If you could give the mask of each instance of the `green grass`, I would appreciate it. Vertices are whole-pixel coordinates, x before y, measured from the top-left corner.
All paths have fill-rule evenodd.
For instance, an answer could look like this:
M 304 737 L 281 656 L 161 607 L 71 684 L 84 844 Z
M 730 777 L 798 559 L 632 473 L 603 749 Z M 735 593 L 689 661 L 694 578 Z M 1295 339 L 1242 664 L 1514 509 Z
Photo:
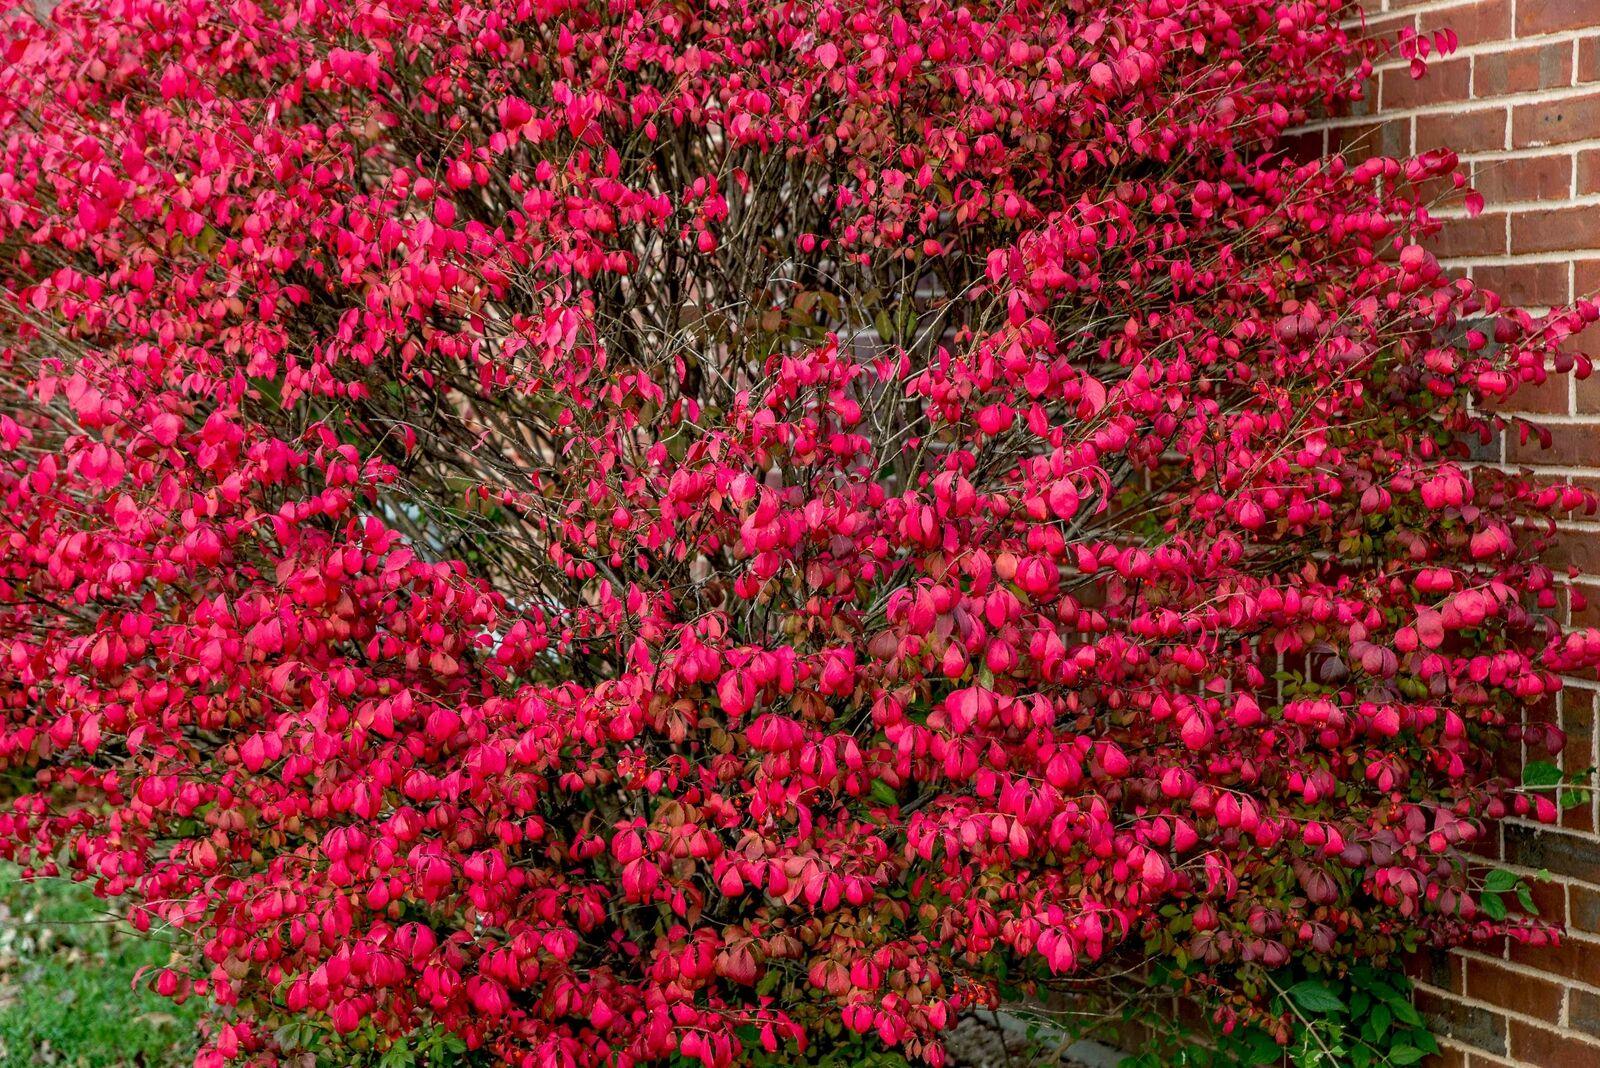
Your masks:
M 55 1066 L 63 1068 L 177 1068 L 191 1063 L 196 1043 L 196 1002 L 180 1007 L 149 991 L 132 989 L 133 974 L 142 966 L 166 963 L 170 947 L 161 937 L 142 935 L 108 915 L 107 904 L 96 899 L 86 886 L 61 879 L 25 882 L 9 867 L 0 870 L 0 1068 Z

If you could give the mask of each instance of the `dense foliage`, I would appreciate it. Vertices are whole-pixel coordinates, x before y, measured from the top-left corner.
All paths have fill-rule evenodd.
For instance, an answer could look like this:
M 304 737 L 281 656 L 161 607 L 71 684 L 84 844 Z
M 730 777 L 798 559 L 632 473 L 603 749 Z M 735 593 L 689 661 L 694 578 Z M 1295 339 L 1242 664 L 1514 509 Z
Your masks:
M 216 1004 L 201 1062 L 285 1059 L 323 1027 L 369 1049 L 442 1038 L 520 1065 L 739 1061 L 864 1039 L 939 1064 L 938 1035 L 963 1009 L 1054 986 L 1079 990 L 1157 958 L 1222 1016 L 1275 1026 L 1266 977 L 1282 966 L 1336 973 L 1423 942 L 1549 935 L 1535 920 L 1482 907 L 1482 883 L 1463 851 L 1495 816 L 1555 811 L 1498 772 L 1561 741 L 1541 714 L 1565 673 L 1600 661 L 1600 634 L 1560 630 L 1558 578 L 1537 560 L 1557 516 L 1596 509 L 1592 494 L 1471 462 L 1501 428 L 1497 401 L 1576 362 L 1558 350 L 1595 307 L 1534 319 L 1444 271 L 1420 244 L 1454 158 L 1295 160 L 1284 131 L 1357 97 L 1369 54 L 1340 29 L 1345 0 L 66 0 L 42 23 L 29 6 L 6 16 L 0 77 L 0 654 L 2 853 L 36 871 L 70 870 L 193 948 L 142 981 Z

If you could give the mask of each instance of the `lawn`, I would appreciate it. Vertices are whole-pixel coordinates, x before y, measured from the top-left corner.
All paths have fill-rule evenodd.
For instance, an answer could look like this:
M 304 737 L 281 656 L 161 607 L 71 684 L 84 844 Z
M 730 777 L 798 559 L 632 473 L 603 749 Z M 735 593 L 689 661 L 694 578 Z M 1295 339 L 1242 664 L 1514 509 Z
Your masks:
M 59 879 L 25 882 L 10 868 L 0 870 L 0 1066 L 7 1068 L 42 1065 L 70 1068 L 165 1068 L 191 1064 L 194 1051 L 196 1004 L 179 1007 L 153 993 L 131 987 L 137 969 L 164 962 L 170 950 L 160 935 L 142 935 L 112 917 L 86 886 Z

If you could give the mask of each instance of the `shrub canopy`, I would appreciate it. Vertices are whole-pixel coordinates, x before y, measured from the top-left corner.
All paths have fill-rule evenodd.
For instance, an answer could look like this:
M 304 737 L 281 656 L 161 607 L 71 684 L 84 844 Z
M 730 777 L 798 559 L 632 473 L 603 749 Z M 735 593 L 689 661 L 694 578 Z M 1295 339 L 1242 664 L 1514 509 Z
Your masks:
M 1416 944 L 1548 935 L 1536 921 L 1492 909 L 1463 850 L 1503 813 L 1553 818 L 1553 800 L 1501 777 L 1521 753 L 1560 747 L 1543 710 L 1567 673 L 1600 661 L 1600 634 L 1558 627 L 1562 588 L 1539 556 L 1556 516 L 1596 507 L 1592 494 L 1473 461 L 1504 427 L 1499 401 L 1575 363 L 1560 344 L 1597 316 L 1590 304 L 1537 319 L 1446 273 L 1424 247 L 1432 201 L 1459 188 L 1454 157 L 1296 159 L 1285 131 L 1356 98 L 1371 56 L 1344 31 L 1345 0 L 368 0 L 67 0 L 48 17 L 6 15 L 0 76 L 0 701 L 1 853 L 42 874 L 69 871 L 181 940 L 153 987 L 217 1004 L 201 1062 L 285 1059 L 326 1027 L 371 1050 L 443 1035 L 516 1065 L 735 1061 L 839 1044 L 846 1033 L 940 1064 L 939 1034 L 962 1010 L 1163 960 L 1223 1018 L 1258 1020 L 1262 974 L 1380 962 Z

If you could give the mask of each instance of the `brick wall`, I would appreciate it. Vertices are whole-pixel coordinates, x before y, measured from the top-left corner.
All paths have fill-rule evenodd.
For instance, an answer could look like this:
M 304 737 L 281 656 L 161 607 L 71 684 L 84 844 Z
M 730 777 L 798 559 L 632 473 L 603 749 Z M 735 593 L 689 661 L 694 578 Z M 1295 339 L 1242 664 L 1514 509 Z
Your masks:
M 1323 148 L 1393 155 L 1443 146 L 1457 150 L 1487 205 L 1480 217 L 1469 219 L 1458 202 L 1445 201 L 1438 214 L 1454 219 L 1434 248 L 1444 263 L 1522 305 L 1541 308 L 1600 293 L 1600 0 L 1366 0 L 1370 31 L 1390 36 L 1408 26 L 1425 33 L 1447 27 L 1459 33 L 1460 49 L 1415 81 L 1402 61 L 1380 67 L 1366 103 L 1357 113 L 1314 126 Z M 1504 865 L 1531 875 L 1544 869 L 1551 880 L 1534 884 L 1542 914 L 1567 924 L 1570 934 L 1557 949 L 1491 945 L 1417 962 L 1417 1004 L 1429 1016 L 1446 1052 L 1435 1063 L 1452 1068 L 1514 1065 L 1544 1068 L 1600 1068 L 1600 823 L 1593 798 L 1552 831 L 1511 819 L 1490 846 Z M 1600 483 L 1600 380 L 1600 374 L 1582 383 L 1565 378 L 1515 398 L 1514 407 L 1553 429 L 1554 442 L 1547 451 L 1514 439 L 1497 446 L 1500 462 Z M 1547 714 L 1557 717 L 1570 738 L 1565 761 L 1571 770 L 1600 764 L 1596 751 L 1597 685 L 1575 678 Z M 1574 522 L 1563 533 L 1554 563 L 1576 565 L 1584 573 L 1572 586 L 1589 598 L 1589 608 L 1564 610 L 1573 622 L 1600 623 L 1600 523 Z M 1582 350 L 1600 356 L 1600 330 L 1591 330 Z

